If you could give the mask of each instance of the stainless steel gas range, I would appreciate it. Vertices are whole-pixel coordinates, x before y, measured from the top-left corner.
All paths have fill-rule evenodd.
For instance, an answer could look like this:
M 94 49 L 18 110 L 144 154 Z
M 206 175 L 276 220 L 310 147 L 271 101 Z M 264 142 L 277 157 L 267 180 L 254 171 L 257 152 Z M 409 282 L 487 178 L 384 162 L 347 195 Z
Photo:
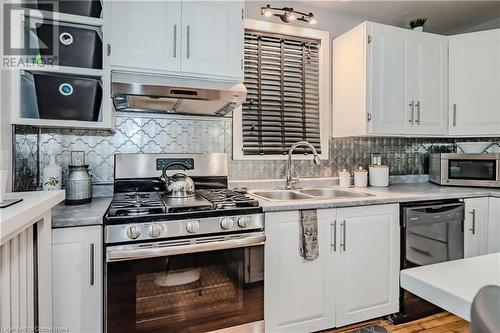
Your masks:
M 263 214 L 258 202 L 244 193 L 228 189 L 227 155 L 223 154 L 120 154 L 115 156 L 115 194 L 105 217 L 106 328 L 108 332 L 205 332 L 263 321 L 263 245 L 265 240 Z M 194 181 L 194 194 L 183 197 L 168 197 L 165 193 L 165 183 L 160 177 L 165 166 L 168 177 L 188 177 Z

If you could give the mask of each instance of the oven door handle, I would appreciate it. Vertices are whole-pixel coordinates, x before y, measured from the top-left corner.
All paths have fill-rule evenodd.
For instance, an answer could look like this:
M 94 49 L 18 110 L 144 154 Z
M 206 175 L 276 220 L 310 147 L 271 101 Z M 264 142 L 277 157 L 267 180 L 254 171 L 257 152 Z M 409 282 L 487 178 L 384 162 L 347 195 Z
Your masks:
M 264 244 L 266 237 L 265 235 L 256 235 L 237 239 L 233 239 L 195 244 L 185 245 L 179 245 L 160 247 L 155 247 L 140 249 L 123 249 L 119 246 L 116 248 L 107 248 L 107 260 L 105 261 L 110 262 L 141 259 L 168 256 L 195 253 L 229 249 L 260 245 Z

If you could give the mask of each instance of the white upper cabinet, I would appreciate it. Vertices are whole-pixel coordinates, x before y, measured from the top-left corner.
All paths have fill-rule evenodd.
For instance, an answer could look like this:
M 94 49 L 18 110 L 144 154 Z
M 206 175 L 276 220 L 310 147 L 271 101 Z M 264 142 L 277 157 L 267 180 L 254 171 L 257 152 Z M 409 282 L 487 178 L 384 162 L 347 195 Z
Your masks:
M 180 41 L 179 39 L 181 27 L 181 2 L 165 1 L 110 1 L 111 11 L 111 38 L 111 62 L 112 66 L 141 69 L 172 71 L 179 71 L 181 67 Z
M 224 2 L 217 1 L 109 1 L 110 15 L 106 23 L 111 32 L 108 40 L 112 69 L 161 74 L 168 74 L 234 81 L 243 81 L 243 70 L 242 66 L 244 38 L 243 2 L 239 1 Z
M 368 109 L 371 117 L 369 133 L 392 134 L 409 134 L 410 130 L 410 125 L 406 118 L 409 118 L 406 106 L 406 98 L 405 86 L 407 66 L 405 57 L 407 45 L 407 34 L 403 29 L 395 28 L 390 26 L 375 24 L 370 24 L 368 28 L 371 47 L 367 48 L 367 95 Z
M 380 135 L 406 135 L 410 136 L 433 135 L 447 135 L 447 37 L 368 22 L 366 22 L 334 40 L 334 95 L 333 136 Z
M 406 88 L 407 93 L 406 98 L 410 119 L 407 121 L 412 125 L 411 130 L 412 133 L 422 135 L 441 135 L 446 133 L 448 125 L 447 119 L 447 114 L 448 92 L 447 88 L 448 68 L 448 42 L 446 37 L 438 35 L 409 31 L 411 38 L 408 38 L 407 51 L 406 55 L 408 64 L 407 73 Z
M 449 74 L 449 84 L 450 88 L 449 99 L 450 120 L 449 125 L 449 134 L 454 135 L 500 135 L 500 30 L 492 30 L 450 37 L 449 48 L 449 59 L 450 63 Z
M 227 1 L 185 1 L 182 5 L 182 23 L 183 27 L 182 36 L 182 58 L 181 71 L 211 75 L 222 75 L 237 78 L 243 80 L 242 71 L 244 44 L 244 23 L 243 2 Z

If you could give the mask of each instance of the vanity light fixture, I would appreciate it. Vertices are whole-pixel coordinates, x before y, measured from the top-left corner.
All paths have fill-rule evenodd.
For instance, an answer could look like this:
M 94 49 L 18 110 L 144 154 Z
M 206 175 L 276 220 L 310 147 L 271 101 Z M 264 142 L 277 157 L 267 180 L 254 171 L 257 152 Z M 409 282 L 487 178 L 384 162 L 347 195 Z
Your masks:
M 290 7 L 277 8 L 273 7 L 268 3 L 265 7 L 261 7 L 261 15 L 266 17 L 270 17 L 275 16 L 280 18 L 282 22 L 286 23 L 290 23 L 296 20 L 306 22 L 312 25 L 318 24 L 318 20 L 314 16 L 312 12 L 308 14 L 303 12 L 296 11 Z

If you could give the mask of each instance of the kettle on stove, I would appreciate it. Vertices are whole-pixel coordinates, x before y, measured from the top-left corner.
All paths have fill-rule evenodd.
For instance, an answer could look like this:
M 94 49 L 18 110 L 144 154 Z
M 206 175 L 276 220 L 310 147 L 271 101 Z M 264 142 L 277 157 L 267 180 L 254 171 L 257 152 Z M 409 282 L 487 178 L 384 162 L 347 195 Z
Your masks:
M 165 185 L 165 196 L 172 198 L 184 198 L 191 197 L 195 195 L 195 188 L 194 181 L 190 177 L 183 173 L 176 173 L 171 176 L 166 176 L 166 170 L 175 165 L 180 166 L 186 170 L 190 169 L 188 165 L 182 162 L 176 162 L 172 162 L 165 165 L 162 170 L 162 174 L 161 178 Z

